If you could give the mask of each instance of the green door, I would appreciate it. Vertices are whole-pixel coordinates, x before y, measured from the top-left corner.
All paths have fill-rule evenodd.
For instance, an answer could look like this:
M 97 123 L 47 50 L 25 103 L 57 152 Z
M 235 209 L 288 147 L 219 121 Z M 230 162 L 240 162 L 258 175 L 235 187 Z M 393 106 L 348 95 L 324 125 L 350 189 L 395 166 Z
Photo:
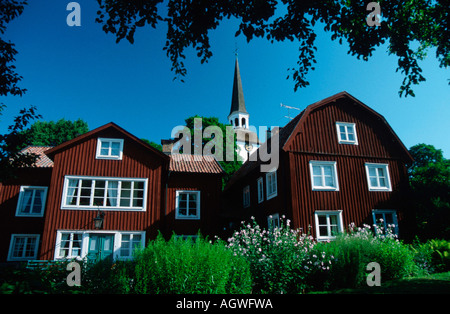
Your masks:
M 89 238 L 88 259 L 92 261 L 97 261 L 106 259 L 110 259 L 112 261 L 113 257 L 114 239 L 114 235 L 106 234 L 90 234 Z

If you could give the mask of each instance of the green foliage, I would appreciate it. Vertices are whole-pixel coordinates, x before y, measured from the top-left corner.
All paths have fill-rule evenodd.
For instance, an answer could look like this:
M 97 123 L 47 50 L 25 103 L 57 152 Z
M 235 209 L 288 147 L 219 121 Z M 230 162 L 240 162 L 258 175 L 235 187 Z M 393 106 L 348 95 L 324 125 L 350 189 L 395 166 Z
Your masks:
M 135 293 L 168 293 L 172 294 L 185 293 L 250 293 L 251 279 L 247 264 L 242 258 L 235 256 L 228 250 L 222 241 L 211 242 L 199 236 L 194 240 L 181 238 L 174 235 L 166 242 L 160 233 L 156 240 L 150 242 L 148 246 L 135 256 L 135 276 L 136 284 Z
M 423 240 L 434 238 L 450 239 L 450 160 L 444 158 L 441 150 L 431 145 L 421 144 L 417 144 L 409 149 L 414 161 L 409 170 L 411 193 L 410 197 L 412 213 L 413 213 L 418 236 Z
M 145 142 L 151 146 L 162 152 L 162 145 L 146 139 L 142 138 L 141 140 Z
M 222 179 L 222 188 L 224 188 L 229 180 L 233 175 L 242 165 L 242 161 L 238 160 L 238 156 L 236 150 L 236 134 L 233 138 L 233 143 L 229 143 L 230 138 L 226 137 L 227 131 L 226 133 L 227 126 L 231 127 L 231 125 L 221 123 L 217 117 L 204 117 L 196 115 L 188 118 L 185 121 L 187 128 L 191 131 L 191 142 L 192 146 L 191 153 L 194 153 L 196 150 L 195 144 L 193 139 L 194 135 L 194 119 L 201 119 L 202 125 L 202 135 L 206 128 L 211 127 L 218 127 L 222 133 L 223 137 L 222 146 L 219 146 L 219 141 L 215 142 L 218 144 L 214 146 L 215 150 L 211 152 L 216 154 L 216 150 L 219 156 L 223 156 L 221 161 L 218 161 L 225 172 L 225 174 Z M 200 149 L 203 153 L 203 149 L 207 143 L 213 140 L 212 138 L 206 138 L 202 137 L 201 146 L 196 149 Z M 226 148 L 228 144 L 234 148 L 232 154 L 234 155 L 227 158 L 226 154 L 229 153 Z
M 72 139 L 89 131 L 88 124 L 84 121 L 80 119 L 72 121 L 61 119 L 56 122 L 52 121 L 37 121 L 30 126 L 30 128 L 24 131 L 26 139 L 26 145 L 39 146 L 56 146 Z
M 148 25 L 154 28 L 160 26 L 167 30 L 166 43 L 164 49 L 172 63 L 172 70 L 181 80 L 187 73 L 184 63 L 186 48 L 193 47 L 202 63 L 208 61 L 212 55 L 209 38 L 211 31 L 217 28 L 224 19 L 236 18 L 240 23 L 236 32 L 236 36 L 243 34 L 248 42 L 257 37 L 273 42 L 294 41 L 298 43 L 299 56 L 296 67 L 289 69 L 295 84 L 294 90 L 310 85 L 305 76 L 315 68 L 317 47 L 315 43 L 317 27 L 321 27 L 330 34 L 332 40 L 338 39 L 341 44 L 346 40 L 349 48 L 348 53 L 360 59 L 368 60 L 377 47 L 387 43 L 388 52 L 398 58 L 397 70 L 405 76 L 399 91 L 400 96 L 415 96 L 412 87 L 426 80 L 418 63 L 425 58 L 428 49 L 434 49 L 440 67 L 447 67 L 450 63 L 450 47 L 448 43 L 448 23 L 449 19 L 448 1 L 411 0 L 406 2 L 397 0 L 377 1 L 380 6 L 382 19 L 379 26 L 371 27 L 365 22 L 369 12 L 366 8 L 368 2 L 329 0 L 315 1 L 273 0 L 217 1 L 193 1 L 186 5 L 175 0 L 170 0 L 162 11 L 162 0 L 148 1 L 108 0 L 98 0 L 100 8 L 96 22 L 102 24 L 104 32 L 114 34 L 117 42 L 125 38 L 133 44 L 135 29 Z
M 316 249 L 321 250 L 335 257 L 330 274 L 322 284 L 326 287 L 335 289 L 354 287 L 365 285 L 366 281 L 366 267 L 368 263 L 373 262 L 380 264 L 382 282 L 405 277 L 413 274 L 415 270 L 414 255 L 413 251 L 405 244 L 400 241 L 388 230 L 380 234 L 380 228 L 377 229 L 378 233 L 376 235 L 371 231 L 371 227 L 366 225 L 362 228 L 355 228 L 352 224 L 349 231 L 337 235 L 335 240 L 328 242 L 322 242 L 317 244 Z
M 240 231 L 235 232 L 232 237 L 228 240 L 228 246 L 236 255 L 245 257 L 249 262 L 254 284 L 253 293 L 298 293 L 303 291 L 306 287 L 306 280 L 308 276 L 319 269 L 327 274 L 332 259 L 329 255 L 321 253 L 317 255 L 311 251 L 314 245 L 311 237 L 304 234 L 300 234 L 299 230 L 294 230 L 289 227 L 290 220 L 282 221 L 280 227 L 276 227 L 269 231 L 261 228 L 253 218 L 252 223 L 244 224 Z

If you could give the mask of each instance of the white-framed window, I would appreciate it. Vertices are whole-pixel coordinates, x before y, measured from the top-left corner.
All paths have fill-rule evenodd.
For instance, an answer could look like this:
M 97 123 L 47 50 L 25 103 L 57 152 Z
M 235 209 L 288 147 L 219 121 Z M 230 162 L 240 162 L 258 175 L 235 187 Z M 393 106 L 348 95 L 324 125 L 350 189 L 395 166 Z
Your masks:
M 263 177 L 259 177 L 261 178 L 258 178 L 257 183 L 258 201 L 258 203 L 260 203 L 264 201 L 264 188 Z
M 10 244 L 7 261 L 23 261 L 37 259 L 37 255 L 39 243 L 40 235 L 38 234 L 12 234 Z
M 185 191 L 177 190 L 176 193 L 176 206 L 175 219 L 200 219 L 200 191 Z
M 341 210 L 335 210 L 333 211 L 316 211 L 315 215 L 316 237 L 318 241 L 333 240 L 336 236 L 336 234 L 343 231 L 342 212 Z
M 250 206 L 250 185 L 249 187 L 248 185 L 243 188 L 243 207 L 245 208 Z
M 82 253 L 83 236 L 83 232 L 77 232 L 63 231 L 57 233 L 57 237 L 56 241 L 59 243 L 58 248 L 60 248 L 56 251 L 55 258 L 60 259 L 64 258 L 71 259 L 75 258 L 77 259 L 81 259 Z
M 107 244 L 109 245 L 114 260 L 128 260 L 133 258 L 136 250 L 145 246 L 145 231 L 91 230 L 57 230 L 54 256 L 55 260 L 64 259 L 83 259 L 88 257 L 89 252 L 96 248 L 92 247 L 99 244 L 99 242 L 94 240 L 102 237 L 106 237 L 110 239 Z
M 148 179 L 144 178 L 120 178 L 98 177 L 70 176 L 65 176 L 62 203 L 62 209 L 86 209 L 95 210 L 99 209 L 108 210 L 128 210 L 145 211 L 147 199 L 147 185 Z
M 16 216 L 27 217 L 43 217 L 44 213 L 46 199 L 47 193 L 48 188 L 40 186 L 21 186 L 19 196 L 18 202 L 16 210 Z
M 366 172 L 369 190 L 370 191 L 392 191 L 390 179 L 389 170 L 388 164 L 370 163 L 365 163 Z
M 338 138 L 338 143 L 341 144 L 347 144 L 358 145 L 358 143 L 356 131 L 356 127 L 355 123 L 340 122 L 336 122 L 336 126 Z
M 327 191 L 339 191 L 339 188 L 337 172 L 337 163 L 334 161 L 315 161 L 311 160 L 309 163 L 311 176 L 312 190 Z
M 277 196 L 277 179 L 276 170 L 274 170 L 274 171 L 266 173 L 266 194 L 267 200 Z
M 123 259 L 129 259 L 133 258 L 134 252 L 138 249 L 143 248 L 143 238 L 142 234 L 136 233 L 129 233 L 125 234 L 121 234 L 121 242 L 120 246 L 119 257 Z
M 397 214 L 396 210 L 380 209 L 374 209 L 373 211 L 372 209 L 372 214 L 373 222 L 375 226 L 375 232 L 378 232 L 378 228 L 379 226 L 383 227 L 383 232 L 386 232 L 387 229 L 390 228 L 394 234 L 398 235 L 398 225 Z
M 122 160 L 123 152 L 123 147 L 124 141 L 123 139 L 105 138 L 98 138 L 97 142 L 96 159 Z
M 280 221 L 279 214 L 277 213 L 270 215 L 267 217 L 268 229 L 269 231 L 273 231 L 274 228 L 279 228 L 280 226 Z

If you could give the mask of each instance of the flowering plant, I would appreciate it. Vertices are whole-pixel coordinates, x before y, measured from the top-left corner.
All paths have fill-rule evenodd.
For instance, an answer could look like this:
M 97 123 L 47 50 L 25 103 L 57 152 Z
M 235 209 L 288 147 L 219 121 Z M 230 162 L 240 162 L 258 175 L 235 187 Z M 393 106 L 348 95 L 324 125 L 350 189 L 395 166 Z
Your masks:
M 324 252 L 317 254 L 313 249 L 316 243 L 310 235 L 302 233 L 300 229 L 290 229 L 290 220 L 282 216 L 280 222 L 280 226 L 275 226 L 269 230 L 261 228 L 257 223 L 254 217 L 251 217 L 252 222 L 248 223 L 242 223 L 242 228 L 234 233 L 232 237 L 228 239 L 228 247 L 237 255 L 244 256 L 249 262 L 254 284 L 253 291 L 264 293 L 298 293 L 303 291 L 307 286 L 307 277 L 313 272 L 319 270 L 328 272 L 331 268 L 331 257 Z

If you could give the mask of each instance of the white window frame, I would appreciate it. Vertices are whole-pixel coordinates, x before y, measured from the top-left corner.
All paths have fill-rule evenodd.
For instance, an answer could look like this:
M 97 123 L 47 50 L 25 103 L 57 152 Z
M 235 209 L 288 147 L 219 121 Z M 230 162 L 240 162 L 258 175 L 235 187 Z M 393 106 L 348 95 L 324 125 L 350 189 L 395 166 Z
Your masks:
M 145 247 L 145 239 L 146 231 L 130 231 L 108 230 L 57 230 L 57 235 L 55 245 L 54 260 L 59 260 L 72 259 L 82 260 L 86 258 L 88 254 L 89 246 L 90 234 L 98 234 L 113 235 L 114 239 L 113 250 L 113 260 L 129 260 L 133 258 L 133 256 L 121 256 L 122 235 L 128 235 L 139 234 L 141 237 L 141 241 L 140 245 L 142 248 Z M 60 257 L 59 253 L 61 244 L 62 234 L 64 233 L 82 233 L 82 237 L 81 252 L 80 256 L 64 257 Z
M 48 187 L 40 186 L 21 186 L 15 215 L 18 217 L 43 217 L 44 215 L 46 201 L 48 189 Z M 43 190 L 42 203 L 42 205 L 39 213 L 32 213 L 31 211 L 34 205 L 35 197 L 36 190 Z M 25 192 L 27 190 L 33 190 L 33 193 L 31 203 L 30 212 L 28 213 L 24 213 L 23 211 Z
M 257 185 L 258 199 L 258 203 L 262 203 L 264 200 L 264 182 L 263 177 L 259 177 L 257 180 Z
M 280 222 L 279 213 L 275 213 L 268 216 L 267 217 L 268 230 L 271 231 L 273 231 L 274 228 L 279 228 L 280 226 Z
M 175 219 L 192 220 L 200 220 L 201 199 L 201 195 L 200 191 L 196 190 L 177 190 L 176 193 L 176 202 L 175 215 Z M 195 194 L 197 195 L 196 206 L 196 215 L 189 215 L 189 200 L 187 200 L 187 204 L 188 206 L 186 215 L 184 215 L 180 214 L 179 209 L 180 194 L 184 194 L 183 193 L 191 194 Z
M 345 144 L 358 145 L 358 141 L 356 129 L 356 125 L 355 123 L 343 122 L 336 122 L 336 126 L 338 141 L 339 144 Z M 345 128 L 345 138 L 342 137 L 340 128 L 341 126 Z M 354 140 L 350 140 L 348 139 L 348 135 L 349 133 L 353 133 L 354 135 Z M 354 132 L 349 132 L 349 128 L 350 129 Z
M 55 259 L 80 259 L 82 258 L 83 246 L 83 240 L 84 232 L 82 231 L 57 231 L 56 244 L 57 242 L 58 248 L 55 252 Z M 69 246 L 68 251 L 69 249 L 69 254 L 66 256 L 61 256 L 61 250 L 62 238 L 64 234 L 69 234 Z M 80 251 L 79 255 L 73 254 L 73 243 L 74 239 L 73 238 L 74 234 L 77 234 L 81 236 Z
M 10 243 L 8 254 L 7 261 L 22 261 L 33 260 L 37 259 L 38 250 L 39 246 L 40 236 L 39 234 L 11 234 L 11 238 Z M 18 256 L 13 256 L 14 250 L 14 245 L 17 238 L 25 238 L 25 243 L 21 252 L 21 256 L 17 257 Z M 33 256 L 24 256 L 24 254 L 26 250 L 24 250 L 28 244 L 30 240 L 34 241 L 34 245 Z
M 324 210 L 322 211 L 315 211 L 314 215 L 315 221 L 316 233 L 316 237 L 317 241 L 322 241 L 333 240 L 337 237 L 333 235 L 332 236 L 331 225 L 330 216 L 336 216 L 337 218 L 337 223 L 336 225 L 338 229 L 338 233 L 343 232 L 343 227 L 342 210 Z M 326 216 L 327 235 L 324 235 L 326 236 L 320 234 L 320 227 L 319 220 L 319 216 Z
M 123 149 L 124 141 L 123 139 L 109 138 L 98 138 L 97 140 L 96 159 L 118 160 L 122 160 L 123 154 Z M 111 147 L 112 143 L 119 143 L 119 154 L 118 156 L 114 155 L 111 155 Z M 102 143 L 103 143 L 105 142 L 109 143 L 109 151 L 107 155 L 102 155 L 101 151 Z
M 268 200 L 273 198 L 277 196 L 277 174 L 276 170 L 271 171 L 266 173 L 266 199 Z
M 248 185 L 243 188 L 243 207 L 246 208 L 250 206 L 250 186 Z
M 339 191 L 339 184 L 337 172 L 337 162 L 335 161 L 322 161 L 310 160 L 309 162 L 310 170 L 310 174 L 312 190 L 315 191 Z M 332 171 L 332 175 L 334 186 L 325 186 L 325 181 L 324 179 L 325 177 L 323 169 L 324 166 L 328 166 L 327 167 L 331 166 Z M 314 177 L 317 175 L 314 175 L 313 169 L 316 165 L 321 167 L 321 175 L 323 185 L 319 186 L 316 186 L 314 182 Z
M 395 226 L 393 230 L 394 234 L 398 235 L 398 230 L 399 232 L 398 225 L 397 212 L 396 210 L 384 209 L 373 209 L 372 212 L 372 216 L 373 222 L 375 226 L 375 232 L 377 232 L 377 227 L 381 222 L 377 220 L 376 215 L 381 215 L 383 216 L 383 220 L 382 224 L 385 232 L 387 229 L 388 224 L 386 222 L 386 216 L 387 214 L 392 215 L 392 222 Z
M 390 177 L 389 170 L 389 166 L 388 164 L 380 163 L 365 163 L 366 175 L 368 186 L 369 191 L 388 191 L 388 192 L 392 191 L 392 187 Z M 378 170 L 376 170 L 376 176 L 372 178 L 376 178 L 378 186 L 372 186 L 371 182 L 370 169 L 372 168 L 378 169 L 381 168 L 385 172 L 385 176 L 386 186 L 380 186 L 380 176 L 378 176 Z
M 61 209 L 91 210 L 97 210 L 99 209 L 107 211 L 115 211 L 119 210 L 128 211 L 146 211 L 148 193 L 148 178 L 134 178 L 112 177 L 103 177 L 81 176 L 66 175 L 64 181 L 63 193 L 61 203 Z M 117 202 L 116 206 L 106 206 L 104 205 L 100 206 L 94 205 L 95 180 L 111 182 L 118 182 L 116 190 L 117 188 L 116 202 Z M 122 189 L 122 182 L 137 182 L 135 181 L 144 183 L 142 206 L 122 206 L 120 205 Z M 74 205 L 67 204 L 68 191 L 69 187 L 69 180 L 83 180 L 87 181 L 92 180 L 90 190 L 91 193 L 89 199 L 90 205 L 79 205 L 81 190 L 81 181 L 79 181 L 76 188 L 77 196 L 73 195 L 72 197 L 76 197 L 78 204 Z M 134 183 L 133 183 L 130 189 L 130 203 L 132 203 L 134 191 Z M 108 191 L 107 183 L 105 183 L 105 189 L 104 201 L 108 198 L 107 190 Z

